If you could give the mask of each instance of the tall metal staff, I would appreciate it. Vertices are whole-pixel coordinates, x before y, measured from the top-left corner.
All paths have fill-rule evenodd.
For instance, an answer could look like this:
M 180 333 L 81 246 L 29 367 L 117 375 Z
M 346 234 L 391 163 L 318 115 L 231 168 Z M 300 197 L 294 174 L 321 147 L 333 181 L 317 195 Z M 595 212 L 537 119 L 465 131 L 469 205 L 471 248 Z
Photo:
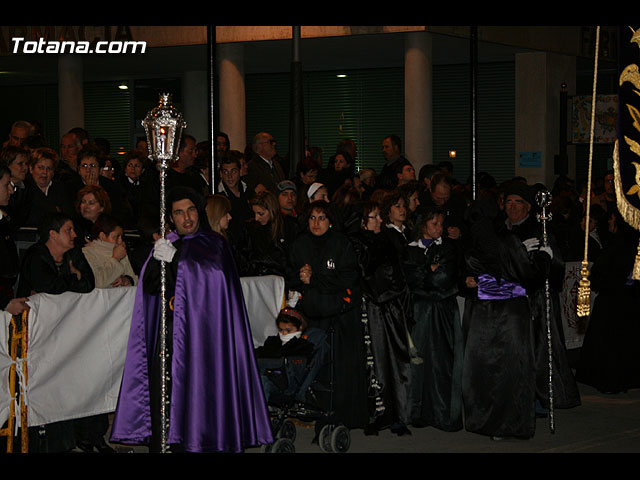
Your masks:
M 551 433 L 555 433 L 554 416 L 553 391 L 552 378 L 553 380 L 553 363 L 552 352 L 551 329 L 551 305 L 550 282 L 548 276 L 545 282 L 545 307 L 548 354 L 548 364 L 549 372 L 548 376 L 549 392 L 549 415 L 550 429 Z M 536 202 L 541 209 L 541 213 L 538 216 L 538 220 L 541 222 L 543 235 L 542 242 L 542 248 L 548 247 L 547 222 L 552 219 L 552 214 L 546 210 L 551 205 L 552 195 L 547 191 L 539 191 L 536 195 Z
M 170 163 L 176 161 L 182 130 L 186 127 L 186 123 L 181 115 L 171 103 L 171 94 L 162 93 L 159 100 L 159 104 L 150 111 L 142 122 L 146 133 L 149 151 L 149 159 L 156 165 L 160 172 L 160 235 L 164 240 L 166 232 L 165 218 L 166 212 L 165 202 L 166 197 L 165 192 L 166 171 Z M 161 394 L 160 414 L 161 422 L 161 452 L 166 454 L 168 447 L 168 430 L 169 426 L 168 417 L 169 398 L 167 390 L 168 381 L 167 368 L 167 360 L 168 356 L 167 347 L 166 303 L 166 262 L 161 260 L 161 307 L 160 330 L 160 360 Z

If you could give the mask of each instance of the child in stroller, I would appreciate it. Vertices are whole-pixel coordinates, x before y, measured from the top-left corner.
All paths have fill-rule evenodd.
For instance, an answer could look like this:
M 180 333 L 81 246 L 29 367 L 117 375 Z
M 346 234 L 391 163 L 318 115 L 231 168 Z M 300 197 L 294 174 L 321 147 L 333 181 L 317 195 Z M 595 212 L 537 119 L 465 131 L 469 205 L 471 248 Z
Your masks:
M 267 337 L 263 345 L 255 350 L 266 400 L 268 404 L 292 403 L 292 401 L 304 402 L 306 389 L 310 383 L 310 373 L 317 371 L 316 364 L 320 365 L 327 352 L 325 331 L 314 328 L 307 329 L 306 321 L 300 312 L 287 306 L 281 310 L 276 320 L 279 335 Z

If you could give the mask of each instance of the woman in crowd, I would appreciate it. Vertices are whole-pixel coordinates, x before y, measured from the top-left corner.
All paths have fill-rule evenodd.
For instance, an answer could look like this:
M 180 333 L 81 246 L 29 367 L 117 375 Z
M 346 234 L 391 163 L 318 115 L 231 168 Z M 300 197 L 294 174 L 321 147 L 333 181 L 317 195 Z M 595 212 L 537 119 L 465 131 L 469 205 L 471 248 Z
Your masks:
M 33 151 L 29 163 L 29 174 L 26 180 L 26 194 L 29 204 L 29 213 L 24 225 L 31 227 L 38 227 L 47 216 L 55 212 L 62 212 L 68 215 L 73 215 L 74 211 L 73 200 L 64 184 L 54 177 L 59 161 L 58 155 L 53 149 L 42 147 Z
M 219 194 L 207 195 L 205 209 L 210 226 L 213 231 L 218 233 L 224 237 L 228 238 L 227 232 L 229 224 L 232 218 L 230 213 L 231 209 L 231 204 L 229 200 L 226 196 Z
M 354 167 L 353 160 L 348 152 L 339 150 L 334 156 L 329 159 L 327 167 L 320 174 L 320 181 L 327 186 L 329 197 L 332 197 L 337 190 L 346 183 L 351 183 L 351 179 L 354 174 Z
M 348 184 L 344 184 L 335 192 L 331 200 L 331 207 L 334 211 L 334 215 L 341 231 L 348 235 L 351 232 L 355 232 L 360 229 L 361 215 L 359 204 L 361 199 L 361 194 L 360 190 L 353 186 Z
M 403 259 L 409 240 L 409 232 L 405 224 L 407 213 L 405 199 L 402 193 L 396 189 L 383 196 L 380 212 L 383 222 L 382 230 L 390 239 L 400 258 Z
M 310 185 L 316 182 L 321 165 L 317 165 L 319 164 L 307 156 L 299 161 L 296 170 L 296 175 L 293 181 L 296 185 L 298 193 L 298 197 L 306 196 L 306 192 Z
M 400 186 L 399 189 L 404 196 L 407 213 L 405 223 L 410 233 L 408 238 L 415 238 L 420 232 L 415 232 L 415 228 L 418 217 L 420 202 L 419 198 L 420 194 L 420 183 L 417 181 L 411 181 Z
M 443 237 L 444 211 L 432 206 L 422 214 L 416 225 L 416 239 L 407 247 L 407 259 L 404 265 L 408 283 L 412 293 L 414 326 L 411 334 L 417 354 L 423 361 L 418 364 L 412 364 L 412 424 L 417 427 L 432 426 L 445 431 L 456 431 L 462 429 L 462 372 L 463 342 L 459 311 L 456 297 L 458 292 L 457 283 L 458 262 L 455 247 L 450 239 Z
M 327 202 L 317 201 L 310 204 L 307 214 L 308 231 L 300 235 L 292 245 L 289 257 L 288 285 L 290 291 L 296 291 L 302 294 L 297 306 L 304 314 L 310 327 L 317 327 L 333 334 L 333 363 L 334 381 L 333 403 L 336 420 L 349 428 L 363 428 L 368 423 L 366 402 L 367 392 L 365 349 L 360 307 L 361 301 L 358 266 L 355 253 L 349 239 L 344 235 L 332 229 L 331 211 Z
M 251 276 L 274 275 L 285 276 L 286 264 L 286 254 L 284 244 L 283 223 L 279 208 L 278 201 L 274 194 L 268 191 L 264 191 L 254 196 L 250 201 L 250 205 L 254 213 L 254 221 L 247 223 L 247 234 L 238 247 L 240 257 L 238 264 L 241 276 Z
M 124 230 L 120 221 L 105 213 L 101 213 L 93 224 L 91 241 L 84 246 L 82 250 L 94 274 L 96 288 L 109 288 L 121 286 L 131 286 L 137 284 L 137 278 L 128 259 L 126 245 L 123 239 Z
M 5 207 L 10 217 L 11 230 L 15 231 L 21 227 L 28 216 L 29 210 L 29 205 L 26 193 L 26 186 L 25 181 L 29 170 L 28 165 L 29 157 L 29 153 L 25 148 L 14 146 L 7 146 L 0 152 L 0 165 L 6 166 L 10 172 L 10 180 L 13 187 L 14 191 L 9 200 L 9 204 Z
M 78 192 L 76 200 L 76 210 L 77 214 L 74 223 L 77 236 L 75 242 L 77 246 L 82 247 L 92 240 L 92 233 L 94 224 L 98 218 L 102 213 L 111 214 L 111 204 L 110 199 L 106 191 L 98 185 L 87 185 Z
M 412 321 L 412 305 L 410 293 L 396 251 L 390 243 L 389 238 L 381 233 L 382 221 L 378 204 L 374 202 L 363 202 L 360 229 L 350 236 L 358 261 L 368 332 L 371 339 L 371 352 L 373 359 L 373 368 L 369 372 L 369 413 L 370 419 L 365 434 L 377 434 L 378 430 L 389 427 L 394 434 L 402 435 L 410 433 L 407 427 L 410 420 L 410 385 L 411 377 L 410 364 L 409 331 Z
M 26 304 L 26 298 L 14 298 L 14 288 L 20 272 L 20 263 L 18 251 L 11 230 L 10 222 L 7 213 L 6 208 L 13 193 L 13 187 L 11 183 L 11 172 L 8 167 L 0 164 L 0 310 L 4 310 L 13 315 L 18 315 L 28 308 Z

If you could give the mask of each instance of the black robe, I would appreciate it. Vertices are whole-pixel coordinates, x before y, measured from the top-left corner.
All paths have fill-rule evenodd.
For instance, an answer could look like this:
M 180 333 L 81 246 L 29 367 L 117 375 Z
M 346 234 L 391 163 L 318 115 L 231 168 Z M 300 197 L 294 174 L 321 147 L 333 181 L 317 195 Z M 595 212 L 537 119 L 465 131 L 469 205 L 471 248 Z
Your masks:
M 584 339 L 576 372 L 576 377 L 579 382 L 592 386 L 604 393 L 616 393 L 633 388 L 640 388 L 640 350 L 637 344 L 640 334 L 640 325 L 638 319 L 640 308 L 640 282 L 630 278 L 638 243 L 637 234 L 625 235 L 616 239 L 604 250 L 600 259 L 596 260 L 592 268 L 590 278 L 592 291 L 597 293 Z
M 566 350 L 564 332 L 562 326 L 560 299 L 558 293 L 562 288 L 565 270 L 564 263 L 558 246 L 553 235 L 549 234 L 548 241 L 554 253 L 547 275 L 550 291 L 550 326 L 552 358 L 552 379 L 554 408 L 570 408 L 580 405 L 580 397 L 576 381 L 570 366 Z M 545 281 L 535 287 L 527 289 L 533 323 L 533 336 L 536 367 L 536 397 L 544 407 L 549 408 L 549 345 L 547 331 Z M 534 215 L 530 215 L 525 221 L 512 227 L 511 233 L 515 235 L 522 241 L 533 237 L 542 238 L 541 226 Z M 508 231 L 503 222 L 499 229 L 499 234 L 507 235 Z M 534 254 L 529 254 L 532 259 Z
M 457 283 L 458 266 L 456 249 L 451 240 L 445 238 L 439 243 L 432 243 L 426 248 L 417 242 L 409 244 L 405 269 L 413 297 L 415 326 L 412 331 L 412 337 L 417 353 L 424 363 L 411 365 L 412 375 L 412 423 L 417 426 L 432 426 L 445 431 L 457 431 L 462 429 L 462 376 L 463 342 L 459 310 L 456 297 L 458 292 Z M 430 269 L 432 264 L 440 265 L 434 270 Z
M 360 229 L 350 236 L 359 263 L 364 306 L 367 317 L 374 367 L 370 375 L 370 420 L 380 429 L 395 423 L 409 424 L 410 419 L 410 387 L 411 377 L 408 335 L 412 322 L 413 311 L 410 292 L 396 252 L 387 236 Z M 377 396 L 381 399 L 384 410 L 380 411 L 380 405 L 376 405 Z M 380 388 L 379 393 L 371 384 L 376 381 Z
M 322 328 L 333 334 L 332 350 L 333 354 L 333 408 L 335 412 L 335 419 L 349 428 L 364 428 L 368 420 L 367 409 L 367 394 L 366 363 L 363 327 L 361 320 L 361 297 L 358 267 L 355 253 L 349 239 L 342 234 L 331 230 L 321 236 L 316 236 L 310 233 L 304 233 L 295 241 L 290 250 L 288 266 L 288 284 L 290 289 L 301 292 L 302 296 L 298 304 L 308 321 L 309 326 Z M 307 263 L 313 268 L 309 286 L 299 280 L 299 269 Z

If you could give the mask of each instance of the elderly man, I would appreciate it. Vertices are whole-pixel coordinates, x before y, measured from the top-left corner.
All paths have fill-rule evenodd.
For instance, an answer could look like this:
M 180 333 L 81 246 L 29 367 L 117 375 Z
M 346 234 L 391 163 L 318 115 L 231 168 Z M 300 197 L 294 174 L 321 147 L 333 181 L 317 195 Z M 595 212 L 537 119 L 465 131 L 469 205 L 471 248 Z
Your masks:
M 267 189 L 276 195 L 277 190 L 276 185 L 286 178 L 282 168 L 276 157 L 277 152 L 276 147 L 276 143 L 271 134 L 264 132 L 259 132 L 254 138 L 252 143 L 253 155 L 248 164 L 247 174 L 245 178 L 248 187 L 251 192 L 259 193 Z
M 166 382 L 168 431 L 167 442 L 171 451 L 202 452 L 239 452 L 248 447 L 273 442 L 271 428 L 253 350 L 253 344 L 239 277 L 229 245 L 222 237 L 211 232 L 206 223 L 203 198 L 193 190 L 186 187 L 177 187 L 168 192 L 167 209 L 173 232 L 164 239 L 159 239 L 141 273 L 135 302 L 122 384 L 112 430 L 111 440 L 119 443 L 150 444 L 150 451 L 161 451 L 161 400 L 160 355 L 166 353 L 169 374 Z M 158 332 L 160 305 L 160 270 L 162 261 L 166 262 L 167 352 L 160 352 Z
M 32 130 L 32 125 L 28 122 L 20 120 L 13 123 L 10 131 L 8 140 L 3 143 L 3 148 L 7 146 L 21 146 L 26 139 L 31 134 Z
M 81 139 L 74 133 L 70 132 L 62 136 L 60 144 L 60 152 L 62 161 L 59 166 L 59 172 L 55 172 L 65 175 L 70 175 L 74 172 L 77 172 L 78 166 L 78 153 L 82 150 L 83 146 Z
M 570 408 L 580 404 L 579 392 L 567 360 L 559 314 L 558 296 L 553 294 L 561 283 L 564 272 L 563 263 L 558 257 L 551 238 L 550 246 L 541 246 L 540 224 L 533 214 L 534 193 L 531 187 L 520 181 L 512 181 L 506 187 L 504 193 L 506 219 L 493 230 L 490 218 L 483 218 L 480 214 L 478 201 L 471 207 L 469 218 L 473 218 L 471 229 L 474 236 L 474 249 L 467 252 L 467 261 L 477 280 L 477 299 L 473 307 L 465 353 L 463 380 L 463 392 L 465 399 L 465 428 L 470 431 L 491 436 L 497 439 L 504 437 L 531 438 L 535 432 L 535 415 L 544 413 L 542 407 L 548 407 L 549 380 L 546 317 L 545 281 L 549 279 L 552 292 L 550 301 L 554 404 L 556 408 Z

